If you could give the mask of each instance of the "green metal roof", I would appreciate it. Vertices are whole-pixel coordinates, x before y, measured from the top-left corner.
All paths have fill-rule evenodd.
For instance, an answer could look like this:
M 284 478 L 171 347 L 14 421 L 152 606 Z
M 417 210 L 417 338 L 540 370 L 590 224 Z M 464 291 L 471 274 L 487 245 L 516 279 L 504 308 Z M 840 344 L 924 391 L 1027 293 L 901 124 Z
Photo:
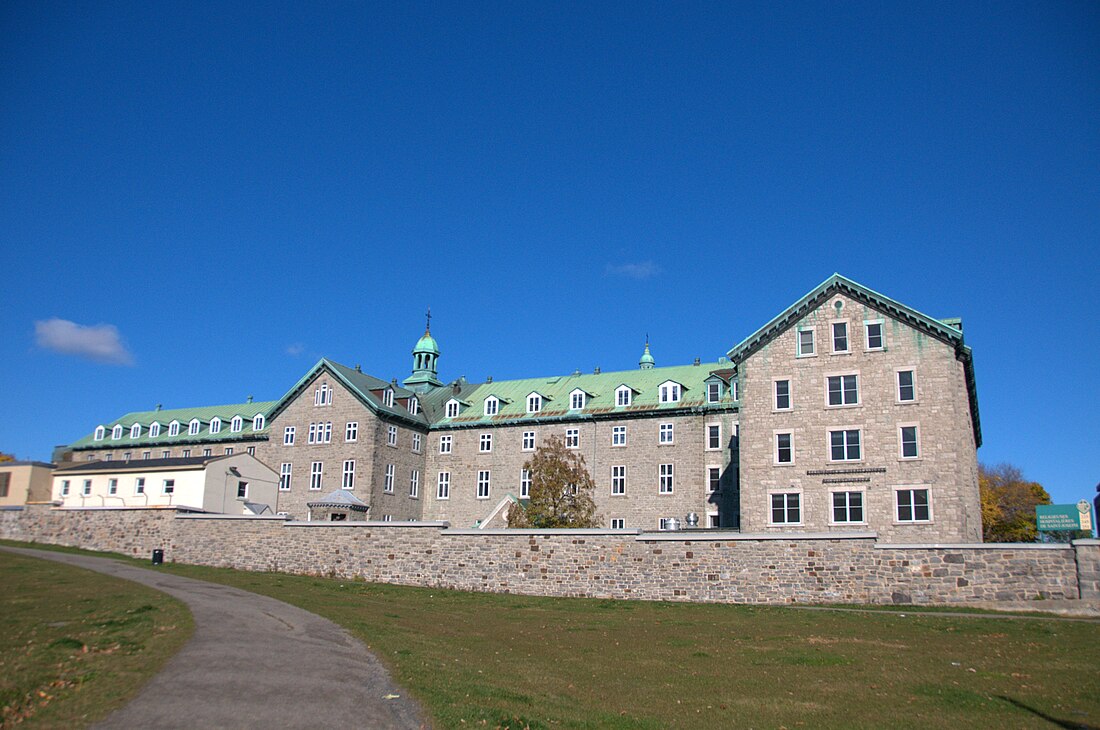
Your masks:
M 270 411 L 277 404 L 276 400 L 229 405 L 135 412 L 128 413 L 120 418 L 102 423 L 105 429 L 105 438 L 96 441 L 93 432 L 70 444 L 70 448 L 97 448 L 150 446 L 239 440 L 267 433 L 266 423 Z M 265 415 L 265 428 L 258 431 L 252 431 L 252 421 L 257 414 Z M 242 431 L 233 432 L 229 429 L 234 416 L 239 416 L 245 421 Z M 188 434 L 188 424 L 197 417 L 203 426 L 197 435 Z M 216 417 L 223 421 L 220 433 L 214 434 L 209 433 L 209 422 Z M 168 436 L 169 424 L 173 421 L 180 422 L 180 433 L 175 436 Z M 148 433 L 150 425 L 155 422 L 161 425 L 161 434 L 151 438 Z M 110 438 L 114 425 L 123 425 L 123 436 L 117 439 Z M 131 439 L 130 429 L 135 424 L 142 424 L 141 435 Z

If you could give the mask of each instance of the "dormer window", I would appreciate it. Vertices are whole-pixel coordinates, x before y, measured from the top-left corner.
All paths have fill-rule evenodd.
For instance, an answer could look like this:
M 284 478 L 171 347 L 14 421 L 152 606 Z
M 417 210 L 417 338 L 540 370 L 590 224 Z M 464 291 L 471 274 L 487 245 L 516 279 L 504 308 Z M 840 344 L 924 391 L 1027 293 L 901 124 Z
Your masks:
M 585 406 L 587 394 L 583 390 L 575 389 L 570 394 L 570 410 L 579 410 L 584 408 Z
M 130 438 L 139 438 L 141 434 L 141 424 L 136 423 L 131 426 L 130 433 Z
M 104 439 L 106 431 L 105 427 L 101 425 L 96 428 L 94 434 L 94 440 L 99 441 Z
M 189 424 L 188 435 L 197 435 L 201 428 L 201 422 L 197 419 L 192 419 Z
M 252 431 L 258 431 L 262 430 L 265 426 L 265 418 L 263 414 L 256 414 L 253 419 L 252 426 Z
M 456 399 L 451 399 L 446 404 L 445 408 L 446 418 L 456 418 L 459 414 L 460 408 L 460 404 Z
M 320 406 L 331 405 L 332 401 L 332 390 L 327 383 L 322 383 L 319 388 L 315 390 L 315 406 Z
M 632 390 L 627 386 L 623 385 L 616 389 L 616 406 L 623 407 L 632 405 Z
M 391 389 L 387 389 L 383 391 L 382 398 L 383 405 L 388 407 L 392 407 L 394 403 L 394 391 Z
M 659 386 L 659 401 L 662 403 L 675 403 L 680 401 L 681 395 L 681 385 L 673 381 L 667 381 Z
M 411 415 L 418 415 L 421 411 L 421 407 L 418 398 L 414 397 L 410 397 L 408 400 L 408 404 L 407 409 Z
M 113 428 L 111 438 L 114 439 L 118 439 L 122 438 L 123 428 L 120 424 L 116 424 Z
M 719 403 L 722 395 L 722 385 L 720 381 L 710 381 L 706 383 L 707 401 L 709 403 Z
M 243 421 L 242 417 L 238 415 L 232 418 L 230 428 L 231 432 L 240 432 L 243 427 Z
M 216 417 L 210 420 L 209 431 L 211 434 L 215 434 L 219 433 L 221 429 L 222 423 L 221 418 Z
M 179 434 L 180 422 L 173 420 L 169 425 L 169 436 L 178 436 Z
M 491 416 L 496 415 L 499 411 L 499 399 L 494 396 L 490 396 L 484 400 L 484 414 L 487 416 Z
M 541 411 L 543 402 L 543 399 L 541 395 L 537 393 L 530 393 L 527 398 L 527 413 L 537 413 Z
M 149 428 L 149 437 L 159 437 L 161 429 L 161 425 L 157 422 L 153 422 Z

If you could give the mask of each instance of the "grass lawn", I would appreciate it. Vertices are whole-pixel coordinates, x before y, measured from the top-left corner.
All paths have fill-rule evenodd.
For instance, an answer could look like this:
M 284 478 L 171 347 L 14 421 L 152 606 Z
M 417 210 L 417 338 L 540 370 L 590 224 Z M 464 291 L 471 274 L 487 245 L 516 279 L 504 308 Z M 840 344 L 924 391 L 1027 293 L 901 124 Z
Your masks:
M 396 679 L 422 701 L 439 727 L 628 728 L 861 728 L 947 728 L 966 727 L 1035 728 L 1100 726 L 1100 623 L 985 617 L 916 616 L 899 612 L 867 613 L 809 611 L 787 608 L 543 598 L 424 589 L 320 578 L 171 565 L 166 570 L 270 595 L 332 619 L 362 639 L 389 666 Z
M 192 630 L 192 617 L 183 604 L 150 588 L 66 565 L 0 552 L 0 727 L 70 728 L 84 726 L 123 705 L 185 642 Z

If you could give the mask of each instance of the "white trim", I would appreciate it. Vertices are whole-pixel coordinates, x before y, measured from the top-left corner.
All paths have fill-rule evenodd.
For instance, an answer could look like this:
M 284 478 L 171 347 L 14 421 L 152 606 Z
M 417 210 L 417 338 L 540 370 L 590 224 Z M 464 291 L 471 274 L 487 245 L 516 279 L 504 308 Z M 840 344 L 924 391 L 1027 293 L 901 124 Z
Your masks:
M 911 484 L 907 485 L 897 485 L 892 487 L 892 502 L 893 524 L 898 525 L 924 525 L 934 523 L 935 519 L 932 492 L 931 486 L 927 484 Z M 912 519 L 914 520 L 900 520 L 899 515 L 898 491 L 918 491 L 920 490 L 927 492 L 927 497 L 928 519 L 924 520 Z
M 863 324 L 864 346 L 864 351 L 869 352 L 884 351 L 886 348 L 886 336 L 885 319 L 876 319 L 864 320 Z M 869 334 L 869 326 L 878 324 L 880 328 L 880 336 L 881 344 L 877 347 L 871 347 L 869 343 L 870 339 Z
M 777 377 L 772 377 L 771 400 L 771 408 L 772 412 L 787 412 L 793 410 L 793 379 L 788 375 Z M 779 407 L 779 401 L 778 384 L 785 382 L 787 385 L 787 407 Z
M 796 358 L 808 358 L 817 356 L 816 337 L 816 327 L 812 325 L 804 325 L 795 327 L 795 332 Z M 804 331 L 812 333 L 811 338 L 811 352 L 803 353 L 802 348 L 801 335 Z
M 767 517 L 767 525 L 777 527 L 797 527 L 805 525 L 806 509 L 806 502 L 803 490 L 801 487 L 793 485 L 785 488 L 776 487 L 767 489 L 766 513 Z M 796 522 L 773 522 L 772 499 L 773 495 L 798 495 L 798 500 L 799 520 Z M 784 501 L 784 515 L 789 509 L 786 498 Z
M 923 456 L 920 431 L 919 422 L 912 422 L 910 423 L 898 423 L 896 432 L 897 440 L 897 456 L 898 460 L 908 462 L 921 460 Z M 912 456 L 905 456 L 904 451 L 903 430 L 906 428 L 913 428 L 915 438 L 916 454 Z
M 722 428 L 721 422 L 708 422 L 704 424 L 705 444 L 705 451 L 720 451 L 723 449 Z M 717 441 L 718 446 L 711 446 L 711 441 L 710 437 L 712 428 L 717 428 L 718 432 Z
M 849 319 L 845 318 L 829 320 L 830 355 L 850 355 L 852 352 L 852 333 Z M 843 323 L 845 331 L 845 336 L 846 350 L 836 350 L 836 340 L 835 325 Z
M 919 402 L 919 392 L 917 382 L 915 366 L 905 366 L 895 368 L 894 389 L 895 403 L 901 405 L 907 405 L 914 404 Z M 900 375 L 903 371 L 912 373 L 912 382 L 913 398 L 909 400 L 901 400 L 901 390 Z
M 772 448 L 773 454 L 773 465 L 783 467 L 794 466 L 795 462 L 795 450 L 792 429 L 777 429 L 773 430 Z M 779 442 L 778 438 L 781 434 L 790 436 L 790 444 L 789 444 L 791 460 L 788 462 L 783 462 L 779 460 Z
M 842 485 L 837 485 L 828 489 L 828 502 L 827 506 L 828 522 L 829 526 L 844 526 L 848 525 L 865 526 L 868 524 L 868 515 L 867 492 L 866 487 L 853 487 Z M 863 516 L 863 520 L 859 521 L 837 522 L 834 518 L 834 514 L 833 495 L 837 493 L 857 493 L 861 494 L 861 507 Z M 847 509 L 851 509 L 849 505 Z
M 863 405 L 860 390 L 860 370 L 850 370 L 852 371 L 834 372 L 828 372 L 823 375 L 824 407 L 831 410 L 847 408 L 855 408 Z M 855 403 L 845 403 L 844 401 L 846 391 L 844 379 L 848 377 L 855 377 Z M 830 379 L 839 378 L 840 393 L 841 403 L 835 404 L 830 403 Z

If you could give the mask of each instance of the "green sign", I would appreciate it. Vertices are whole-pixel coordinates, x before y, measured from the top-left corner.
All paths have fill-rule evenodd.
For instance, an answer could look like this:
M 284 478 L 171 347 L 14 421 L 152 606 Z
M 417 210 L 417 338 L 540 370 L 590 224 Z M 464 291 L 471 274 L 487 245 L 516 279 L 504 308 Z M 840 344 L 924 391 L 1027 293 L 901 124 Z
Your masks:
M 1091 530 L 1092 525 L 1091 514 L 1091 505 L 1083 500 L 1076 504 L 1064 505 L 1036 505 L 1037 527 L 1039 531 Z

